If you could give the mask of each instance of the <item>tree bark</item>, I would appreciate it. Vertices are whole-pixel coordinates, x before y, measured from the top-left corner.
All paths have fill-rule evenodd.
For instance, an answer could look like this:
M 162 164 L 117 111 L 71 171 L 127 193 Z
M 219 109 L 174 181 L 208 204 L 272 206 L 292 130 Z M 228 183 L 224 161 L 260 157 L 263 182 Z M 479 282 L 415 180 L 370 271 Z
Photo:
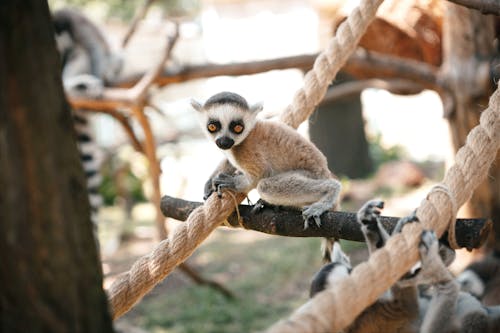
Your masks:
M 113 332 L 105 294 L 102 288 L 102 274 L 90 219 L 90 211 L 84 175 L 78 155 L 70 110 L 65 100 L 61 81 L 59 56 L 56 49 L 48 5 L 46 1 L 32 0 L 3 0 L 0 4 L 0 235 L 1 268 L 0 273 L 0 332 Z
M 454 100 L 454 106 L 449 115 L 450 130 L 455 151 L 464 145 L 466 137 L 470 130 L 479 123 L 480 113 L 488 103 L 488 98 L 493 92 L 495 83 L 490 76 L 490 62 L 498 52 L 494 46 L 495 34 L 494 17 L 482 15 L 479 11 L 473 10 L 447 2 L 444 16 L 443 33 L 443 42 L 444 60 L 441 75 Z M 488 246 L 500 251 L 500 154 L 497 154 L 496 163 L 491 167 L 488 179 L 478 187 L 468 205 L 468 216 L 492 216 L 494 231 L 492 235 L 496 240 L 492 238 Z
M 238 205 L 238 211 L 233 212 L 226 221 L 232 227 L 240 227 L 273 235 L 293 237 L 328 237 L 356 241 L 365 241 L 355 213 L 335 211 L 325 213 L 322 217 L 321 227 L 314 225 L 305 229 L 302 215 L 300 211 L 292 208 L 286 208 L 266 207 L 257 212 L 253 212 L 254 206 L 244 205 Z M 491 229 L 491 222 L 486 219 L 457 219 L 455 230 L 458 245 L 469 250 L 479 247 L 483 245 Z M 168 196 L 163 196 L 161 204 L 161 210 L 165 216 L 182 221 L 186 221 L 194 209 L 202 205 L 202 203 L 188 201 Z M 386 230 L 391 233 L 398 221 L 398 217 L 381 216 L 380 220 Z M 447 242 L 447 233 L 442 238 L 442 242 Z

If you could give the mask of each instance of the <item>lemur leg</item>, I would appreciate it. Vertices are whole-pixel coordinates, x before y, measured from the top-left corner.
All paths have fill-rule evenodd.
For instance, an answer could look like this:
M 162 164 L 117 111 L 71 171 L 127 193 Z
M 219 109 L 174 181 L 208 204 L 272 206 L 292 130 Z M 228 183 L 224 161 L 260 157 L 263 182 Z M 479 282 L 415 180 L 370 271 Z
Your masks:
M 267 202 L 274 205 L 289 206 L 303 208 L 304 228 L 309 227 L 309 221 L 313 220 L 319 227 L 321 223 L 320 216 L 325 212 L 334 208 L 337 202 L 341 188 L 340 182 L 332 178 L 324 179 L 315 179 L 308 173 L 304 171 L 290 171 L 269 177 L 261 179 L 257 185 L 257 189 L 262 199 Z
M 418 284 L 428 284 L 434 286 L 434 294 L 429 304 L 422 323 L 420 333 L 433 332 L 447 332 L 451 327 L 454 318 L 459 290 L 458 284 L 454 280 L 453 276 L 444 264 L 439 254 L 439 243 L 435 233 L 427 230 L 422 233 L 419 249 L 422 263 L 422 268 L 416 277 Z
M 379 200 L 371 200 L 364 204 L 357 214 L 357 220 L 360 225 L 367 244 L 370 255 L 377 249 L 385 245 L 390 236 L 382 225 L 379 218 L 381 209 L 384 207 L 384 202 Z

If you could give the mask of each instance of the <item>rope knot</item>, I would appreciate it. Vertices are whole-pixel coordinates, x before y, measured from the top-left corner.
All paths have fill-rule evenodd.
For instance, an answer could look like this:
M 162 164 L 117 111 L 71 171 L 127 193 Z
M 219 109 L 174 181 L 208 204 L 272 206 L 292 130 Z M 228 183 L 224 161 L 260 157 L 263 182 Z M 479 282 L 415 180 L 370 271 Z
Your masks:
M 448 240 L 449 244 L 452 249 L 456 249 L 460 248 L 457 242 L 455 233 L 456 217 L 458 209 L 456 199 L 452 192 L 450 190 L 448 186 L 442 183 L 441 183 L 432 187 L 426 198 L 428 200 L 430 196 L 434 193 L 440 192 L 440 193 L 444 194 L 447 199 L 448 203 L 447 207 L 449 207 L 450 213 L 450 220 L 448 226 Z

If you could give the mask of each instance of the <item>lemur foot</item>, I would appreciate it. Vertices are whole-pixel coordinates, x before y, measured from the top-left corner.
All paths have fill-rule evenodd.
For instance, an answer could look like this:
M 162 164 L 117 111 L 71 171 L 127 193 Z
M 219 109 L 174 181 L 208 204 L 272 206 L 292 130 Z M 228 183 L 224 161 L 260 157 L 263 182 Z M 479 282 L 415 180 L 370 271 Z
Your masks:
M 438 252 L 439 248 L 439 243 L 436 235 L 434 231 L 430 230 L 424 230 L 421 235 L 421 240 L 419 244 L 419 251 L 421 259 L 424 263 L 429 256 L 430 255 L 436 256 L 440 257 Z
M 445 283 L 454 280 L 454 277 L 446 267 L 444 262 L 440 254 L 440 244 L 435 232 L 431 230 L 426 230 L 422 232 L 421 241 L 419 245 L 419 250 L 422 264 L 421 281 L 428 284 Z
M 218 174 L 215 178 L 213 178 L 212 182 L 217 192 L 218 197 L 221 198 L 222 196 L 222 191 L 227 189 L 231 190 L 235 190 L 235 183 L 234 176 L 223 173 Z
M 362 208 L 358 211 L 357 216 L 358 221 L 362 224 L 368 227 L 377 227 L 376 225 L 379 219 L 381 211 L 384 207 L 384 201 L 378 200 L 370 200 L 362 206 Z
M 393 234 L 395 234 L 401 232 L 403 227 L 408 223 L 419 222 L 419 220 L 416 214 L 416 210 L 414 210 L 410 215 L 403 217 L 400 219 L 398 221 L 392 233 Z
M 443 283 L 453 280 L 453 276 L 447 269 L 439 253 L 439 241 L 434 231 L 430 230 L 424 230 L 421 235 L 421 240 L 419 244 L 420 263 L 414 266 L 410 272 L 406 274 L 400 282 L 402 285 L 429 284 Z
M 257 214 L 259 213 L 266 208 L 272 208 L 275 213 L 279 212 L 279 210 L 283 207 L 278 205 L 273 205 L 267 202 L 262 199 L 259 199 L 253 206 L 251 212 L 251 214 Z
M 316 203 L 309 206 L 304 207 L 302 214 L 304 221 L 304 229 L 307 229 L 312 221 L 319 227 L 321 226 L 321 215 L 328 210 L 323 203 Z

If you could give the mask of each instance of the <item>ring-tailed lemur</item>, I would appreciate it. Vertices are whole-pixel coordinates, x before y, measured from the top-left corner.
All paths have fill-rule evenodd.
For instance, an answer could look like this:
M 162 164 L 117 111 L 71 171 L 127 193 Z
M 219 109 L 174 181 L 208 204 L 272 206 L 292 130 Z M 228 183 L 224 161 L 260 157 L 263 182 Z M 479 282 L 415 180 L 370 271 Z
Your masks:
M 323 213 L 336 207 L 341 188 L 340 182 L 336 180 L 328 168 L 325 156 L 311 143 L 289 126 L 275 121 L 258 119 L 257 114 L 263 109 L 261 104 L 250 106 L 244 98 L 237 94 L 229 92 L 223 92 L 210 97 L 203 105 L 192 99 L 191 104 L 200 114 L 203 128 L 208 137 L 224 152 L 226 158 L 213 173 L 205 186 L 205 200 L 215 191 L 220 196 L 223 190 L 232 190 L 242 193 L 248 193 L 251 189 L 256 188 L 262 200 L 270 205 L 296 207 L 302 209 L 305 229 L 312 221 L 319 226 L 321 222 L 320 218 Z M 328 259 L 329 251 L 324 254 Z
M 63 83 L 66 93 L 70 96 L 84 95 L 98 98 L 102 93 L 104 85 L 117 76 L 121 70 L 122 64 L 121 57 L 112 52 L 111 48 L 104 36 L 94 23 L 77 11 L 72 9 L 62 9 L 54 12 L 52 16 L 55 32 L 56 44 L 61 57 Z M 90 120 L 90 112 L 83 110 L 73 110 L 73 116 L 80 156 L 87 180 L 87 186 L 92 213 L 92 220 L 96 231 L 96 214 L 99 207 L 103 202 L 98 190 L 101 180 L 101 176 L 99 172 L 100 164 L 97 158 L 98 148 L 93 136 Z
M 402 332 L 414 333 L 419 332 L 426 332 L 430 333 L 439 332 L 447 333 L 456 332 L 497 332 L 500 327 L 500 307 L 485 307 L 474 297 L 467 293 L 459 292 L 458 284 L 446 267 L 454 258 L 454 251 L 440 244 L 434 232 L 430 231 L 423 231 L 419 248 L 421 261 L 419 270 L 407 274 L 391 288 L 388 294 L 381 297 L 372 305 L 363 311 L 344 332 L 359 333 L 377 332 L 381 333 Z M 373 200 L 365 204 L 359 211 L 357 216 L 366 240 L 370 254 L 380 247 L 384 246 L 389 236 L 379 221 L 380 210 L 383 206 L 383 202 Z M 351 267 L 340 247 L 336 245 L 333 249 L 332 257 L 335 261 L 323 267 L 314 277 L 311 286 L 311 297 L 332 285 L 349 274 Z M 415 214 L 400 220 L 393 233 L 399 232 L 406 223 L 418 221 Z

